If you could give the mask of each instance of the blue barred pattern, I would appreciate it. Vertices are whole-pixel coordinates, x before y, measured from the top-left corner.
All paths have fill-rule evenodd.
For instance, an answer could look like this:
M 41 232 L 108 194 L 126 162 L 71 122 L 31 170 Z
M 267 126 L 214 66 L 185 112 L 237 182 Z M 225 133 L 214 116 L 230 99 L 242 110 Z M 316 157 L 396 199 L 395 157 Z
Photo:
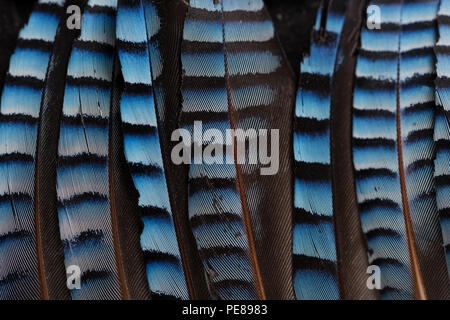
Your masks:
M 346 12 L 331 5 L 326 12 L 323 5 L 318 12 L 312 35 L 312 41 L 309 55 L 305 56 L 301 64 L 300 85 L 296 99 L 294 142 L 295 173 L 294 224 L 293 239 L 294 271 L 293 275 L 294 287 L 297 299 L 306 300 L 329 299 L 339 299 L 339 290 L 337 276 L 337 262 L 335 238 L 333 219 L 334 212 L 333 208 L 330 153 L 330 123 L 331 89 L 333 77 L 338 58 L 337 54 Z M 321 25 L 322 19 L 326 17 L 326 26 Z
M 440 37 L 435 49 L 437 58 L 437 63 L 436 67 L 437 75 L 436 85 L 437 91 L 436 101 L 437 107 L 435 122 L 435 127 L 434 138 L 436 142 L 436 148 L 435 171 L 437 204 L 440 216 L 445 250 L 446 254 L 447 266 L 450 279 L 450 0 L 441 0 L 438 16 L 439 32 Z
M 192 229 L 208 278 L 212 295 L 222 299 L 255 299 L 264 297 L 264 286 L 258 264 L 258 239 L 262 238 L 259 220 L 264 214 L 262 186 L 254 177 L 259 176 L 260 164 L 237 164 L 234 152 L 235 143 L 246 138 L 238 134 L 232 136 L 230 129 L 257 129 L 270 128 L 269 115 L 278 95 L 275 77 L 281 68 L 282 58 L 280 52 L 274 49 L 276 45 L 273 25 L 261 0 L 244 1 L 240 0 L 192 0 L 185 22 L 181 58 L 183 71 L 181 124 L 195 138 L 191 146 L 197 150 L 204 150 L 206 157 L 200 158 L 202 154 L 195 151 L 189 170 L 189 216 Z M 209 142 L 198 142 L 199 137 L 209 129 L 213 129 L 224 138 L 219 140 L 210 138 Z M 211 149 L 222 150 L 221 154 L 210 155 Z M 254 155 L 247 149 L 248 156 Z
M 436 31 L 434 27 L 437 11 L 438 1 L 385 1 L 370 1 L 381 8 L 382 25 L 380 30 L 363 29 L 361 35 L 361 47 L 357 62 L 353 125 L 354 151 L 354 164 L 356 172 L 356 184 L 362 227 L 366 236 L 369 253 L 369 263 L 379 265 L 383 274 L 381 295 L 383 299 L 410 299 L 418 295 L 420 284 L 413 288 L 415 269 L 427 288 L 437 284 L 439 275 L 433 278 L 431 274 L 433 259 L 440 254 L 438 250 L 440 233 L 437 223 L 437 212 L 434 192 L 433 163 L 434 150 L 433 133 L 435 100 L 432 80 L 435 74 L 433 48 L 436 41 Z M 402 174 L 405 181 L 403 186 L 401 179 Z
M 68 66 L 58 150 L 57 181 L 58 213 L 61 239 L 63 241 L 66 267 L 73 265 L 79 266 L 81 270 L 81 290 L 71 290 L 72 299 L 121 299 L 121 288 L 116 257 L 111 212 L 108 164 L 108 141 L 110 104 L 114 59 L 116 1 L 89 0 L 84 11 L 80 36 L 75 40 Z
M 168 192 L 159 136 L 156 106 L 163 104 L 161 88 L 154 86 L 153 82 L 161 76 L 162 64 L 158 40 L 158 36 L 160 28 L 160 19 L 156 8 L 151 1 L 129 0 L 120 0 L 117 19 L 117 32 L 119 55 L 125 82 L 125 87 L 121 102 L 121 113 L 123 125 L 125 154 L 135 186 L 139 193 L 139 205 L 141 209 L 144 228 L 141 238 L 141 245 L 145 256 L 148 281 L 151 292 L 154 297 L 189 299 L 189 294 L 183 269 L 182 261 L 178 244 Z
M 1 99 L 0 116 L 0 274 L 0 299 L 37 299 L 41 298 L 40 289 L 38 257 L 36 239 L 36 227 L 34 207 L 34 189 L 35 157 L 37 137 L 37 130 L 42 94 L 53 43 L 65 0 L 40 0 L 36 5 L 27 23 L 21 31 L 15 52 L 11 57 L 9 69 Z

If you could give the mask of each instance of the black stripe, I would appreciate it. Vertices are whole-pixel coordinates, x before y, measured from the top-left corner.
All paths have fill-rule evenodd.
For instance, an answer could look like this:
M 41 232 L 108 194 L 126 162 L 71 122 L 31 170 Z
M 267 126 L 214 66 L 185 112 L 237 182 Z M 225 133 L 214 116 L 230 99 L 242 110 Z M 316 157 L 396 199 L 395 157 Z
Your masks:
M 132 42 L 119 39 L 116 40 L 116 45 L 119 50 L 119 51 L 126 52 L 138 53 L 147 54 L 147 44 L 144 42 Z
M 446 55 L 450 55 L 450 46 L 446 46 L 438 45 L 435 48 L 435 52 L 438 54 Z
M 200 215 L 196 215 L 190 218 L 190 222 L 192 229 L 206 225 L 218 223 L 225 224 L 237 222 L 241 222 L 242 224 L 242 217 L 233 213 L 229 213 L 228 212 L 224 213 L 206 214 Z
M 434 134 L 434 129 L 422 129 L 424 130 L 419 130 L 411 132 L 407 135 L 406 142 L 407 144 L 417 142 L 421 140 L 428 139 L 429 139 L 433 140 Z
M 75 40 L 73 46 L 73 47 L 83 51 L 100 53 L 105 54 L 113 54 L 115 51 L 115 47 L 109 44 L 93 41 L 89 41 Z
M 133 176 L 138 175 L 147 175 L 149 176 L 160 175 L 164 174 L 162 168 L 158 167 L 159 166 L 148 164 L 150 165 L 145 165 L 140 163 L 136 163 L 128 162 L 129 167 L 130 171 Z
M 146 218 L 153 218 L 164 219 L 168 221 L 172 220 L 171 219 L 171 215 L 166 209 L 153 206 L 142 206 L 141 208 L 140 206 L 141 215 Z
M 218 247 L 206 248 L 200 248 L 199 251 L 201 257 L 205 260 L 206 260 L 220 256 L 224 256 L 237 255 L 242 257 L 246 260 L 248 258 L 247 253 L 244 249 L 238 247 L 226 246 L 228 247 L 216 246 Z
M 2 114 L 0 120 L 3 123 L 9 123 L 13 124 L 20 123 L 25 123 L 30 125 L 34 125 L 38 123 L 38 119 L 32 116 L 23 114 Z
M 450 140 L 447 140 L 441 139 L 436 141 L 436 152 L 438 153 L 448 151 L 450 150 Z
M 437 20 L 439 25 L 450 25 L 450 16 L 444 15 L 440 14 L 442 15 L 438 15 Z
M 332 217 L 328 216 L 310 213 L 302 208 L 299 208 L 295 207 L 294 210 L 295 213 L 294 218 L 294 223 L 297 224 L 304 224 L 317 225 L 325 223 L 332 223 Z
M 324 134 L 328 132 L 329 132 L 330 126 L 330 120 L 328 119 L 319 120 L 314 118 L 296 117 L 295 124 L 295 132 L 298 134 L 304 133 L 309 134 Z
M 67 207 L 79 204 L 85 202 L 103 201 L 107 201 L 108 199 L 107 197 L 98 193 L 88 192 L 84 192 L 86 193 L 74 195 L 69 199 L 67 199 L 62 201 L 58 199 L 58 204 L 59 208 Z
M 125 82 L 125 85 L 124 94 L 140 96 L 149 96 L 153 97 L 152 87 L 151 85 L 130 83 Z
M 362 212 L 377 208 L 385 208 L 394 209 L 398 210 L 400 214 L 403 214 L 401 210 L 401 209 L 397 203 L 391 200 L 377 198 L 377 199 L 368 200 L 363 202 L 359 204 L 360 211 Z
M 110 90 L 111 82 L 109 81 L 98 79 L 94 79 L 89 77 L 75 78 L 71 77 L 73 76 L 67 76 L 67 85 L 72 86 L 88 87 L 101 88 L 103 89 Z
M 406 24 L 402 24 L 402 33 L 413 31 L 419 31 L 425 29 L 432 29 L 436 28 L 436 20 L 434 19 L 430 21 L 422 21 L 411 23 Z
M 104 6 L 100 6 L 96 5 L 94 6 L 86 5 L 85 10 L 85 12 L 91 13 L 102 14 L 109 15 L 107 16 L 114 17 L 116 14 L 116 9 L 111 7 Z
M 380 237 L 390 237 L 401 238 L 401 235 L 397 232 L 391 229 L 379 228 L 368 231 L 366 234 L 365 233 L 367 240 L 369 240 Z
M 409 174 L 414 171 L 425 167 L 430 167 L 432 170 L 434 167 L 434 159 L 430 159 L 423 159 L 415 161 L 408 166 L 407 169 L 407 173 Z M 432 155 L 429 156 L 432 157 Z
M 200 191 L 207 191 L 214 190 L 219 191 L 222 189 L 229 189 L 236 190 L 236 180 L 232 179 L 210 178 L 206 177 L 190 179 L 189 184 L 189 195 L 191 196 L 196 193 Z M 213 197 L 215 194 L 213 191 Z
M 386 110 L 363 110 L 354 108 L 353 111 L 355 117 L 368 119 L 379 118 L 393 120 L 397 119 L 396 118 L 396 114 L 390 111 Z
M 308 90 L 314 91 L 318 93 L 323 96 L 329 96 L 330 89 L 331 85 L 330 83 L 331 79 L 328 75 L 313 74 L 307 73 L 302 73 L 300 76 L 300 90 Z
M 431 110 L 434 111 L 436 107 L 434 100 L 429 102 L 415 104 L 406 108 L 403 108 L 402 113 L 402 114 L 406 115 L 410 115 L 414 114 L 418 112 Z
M 82 273 L 81 278 L 81 283 L 89 282 L 90 281 L 94 281 L 100 279 L 105 279 L 109 277 L 110 276 L 110 272 L 105 270 L 101 271 L 92 270 L 88 270 L 88 271 Z M 72 290 L 77 290 L 75 289 L 74 289 Z
M 379 169 L 372 168 L 368 168 L 370 169 L 357 170 L 355 174 L 356 178 L 359 179 L 363 179 L 377 177 L 384 177 L 395 178 L 397 177 L 397 173 L 393 171 L 386 168 L 377 168 Z
M 450 186 L 450 174 L 445 174 L 447 175 L 440 175 L 435 177 L 436 187 L 441 187 Z
M 128 123 L 126 122 L 122 122 L 122 128 L 125 135 L 136 136 L 140 136 L 147 135 L 156 136 L 158 132 L 156 127 L 151 125 L 133 124 Z
M 31 195 L 23 193 L 10 193 L 6 194 L 0 195 L 0 203 L 4 203 L 6 202 L 8 203 L 17 201 L 33 201 L 33 197 Z
M 19 39 L 17 42 L 17 48 L 28 49 L 36 49 L 45 52 L 51 52 L 53 48 L 53 43 L 51 42 L 46 41 L 42 40 L 34 40 Z
M 60 155 L 58 159 L 58 166 L 61 167 L 72 167 L 76 166 L 80 164 L 90 164 L 107 165 L 107 157 L 94 154 L 81 153 L 83 154 L 79 154 L 71 156 L 62 156 Z
M 365 147 L 379 147 L 384 146 L 382 147 L 396 148 L 396 141 L 389 139 L 382 138 L 370 139 L 365 139 L 355 138 L 354 137 L 353 142 L 354 147 L 364 148 Z
M 192 54 L 196 56 L 201 56 L 202 54 L 213 53 L 222 53 L 223 55 L 224 47 L 223 43 L 213 42 L 206 42 L 187 40 L 183 40 L 182 47 L 182 55 L 185 54 Z
M 420 48 L 412 49 L 407 51 L 401 52 L 401 55 L 402 59 L 405 58 L 414 58 L 419 59 L 424 57 L 425 56 L 432 56 L 433 58 L 435 57 L 434 48 L 432 47 L 423 47 L 425 48 Z M 434 70 L 432 70 L 430 71 L 434 72 Z
M 62 241 L 63 245 L 66 249 L 70 249 L 78 247 L 83 245 L 83 244 L 92 240 L 97 241 L 101 241 L 104 237 L 104 233 L 100 230 L 87 230 L 81 232 L 70 239 L 65 239 Z
M 450 219 L 450 205 L 449 207 L 442 209 L 439 210 L 439 215 L 441 219 Z
M 316 163 L 311 163 L 299 161 L 295 161 L 295 178 L 306 181 L 316 181 L 331 182 L 331 168 L 329 164 L 325 164 L 314 162 Z
M 268 20 L 267 16 L 265 13 L 264 8 L 260 9 L 262 10 L 254 11 L 239 10 L 229 11 L 225 11 L 223 12 L 225 21 L 227 22 L 231 22 L 232 21 L 239 22 L 243 21 L 251 23 L 252 22 L 260 21 L 264 21 Z
M 108 129 L 109 119 L 107 118 L 103 118 L 99 116 L 89 116 L 85 114 L 84 113 L 82 117 L 79 113 L 75 116 L 71 116 L 63 115 L 61 120 L 62 124 L 67 126 L 88 127 L 98 127 L 102 128 L 106 131 Z
M 155 262 L 165 262 L 170 263 L 176 265 L 178 265 L 180 261 L 177 257 L 171 254 L 160 252 L 148 251 L 144 251 L 144 259 L 146 263 Z
M 5 234 L 0 234 L 0 245 L 3 241 L 4 242 L 11 240 L 16 240 L 23 239 L 27 238 L 32 239 L 33 235 L 29 232 L 24 230 L 20 230 L 18 231 L 11 231 Z
M 382 91 L 392 91 L 392 95 L 396 95 L 396 80 L 398 79 L 382 80 L 375 79 L 373 78 L 360 77 L 356 78 L 356 86 L 358 89 L 377 92 Z
M 422 75 L 415 75 L 412 77 L 401 81 L 401 88 L 402 90 L 419 86 L 427 86 L 435 88 L 434 87 L 434 81 L 436 77 L 436 75 L 431 69 L 429 73 Z M 421 60 L 421 57 L 416 58 Z
M 21 153 L 14 152 L 16 153 L 4 154 L 0 154 L 0 163 L 19 162 L 26 162 L 33 163 L 34 161 L 34 157 L 30 155 Z
M 188 90 L 207 91 L 210 89 L 226 89 L 225 77 L 197 77 L 183 76 L 183 90 L 188 91 Z
M 369 51 L 361 48 L 357 50 L 358 56 L 365 58 L 368 60 L 374 60 L 372 61 L 379 60 L 387 60 L 398 61 L 398 52 L 382 51 Z
M 12 76 L 8 73 L 6 76 L 5 82 L 5 86 L 9 85 L 11 86 L 28 87 L 40 90 L 42 89 L 44 85 L 44 81 L 30 76 L 22 77 Z
M 336 263 L 332 261 L 309 256 L 293 254 L 293 258 L 294 272 L 298 270 L 309 270 L 325 272 L 332 275 L 336 278 Z
M 15 282 L 15 281 L 29 277 L 29 273 L 25 271 L 14 271 L 16 272 L 8 273 L 6 277 L 0 278 L 0 285 L 11 283 Z

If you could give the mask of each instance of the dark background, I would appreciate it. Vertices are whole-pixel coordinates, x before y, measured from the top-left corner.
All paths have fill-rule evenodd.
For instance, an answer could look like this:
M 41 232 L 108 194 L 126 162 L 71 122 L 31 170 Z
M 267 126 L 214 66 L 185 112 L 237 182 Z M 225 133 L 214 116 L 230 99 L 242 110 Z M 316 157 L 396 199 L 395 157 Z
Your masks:
M 266 5 L 271 15 L 284 50 L 297 76 L 298 74 L 302 55 L 309 50 L 310 42 L 310 34 L 316 18 L 316 13 L 321 0 L 265 0 Z
M 299 74 L 299 65 L 303 54 L 309 50 L 309 36 L 315 19 L 316 11 L 321 0 L 265 0 L 266 5 L 273 19 L 279 37 L 288 58 L 296 74 Z M 9 51 L 15 47 L 15 36 L 27 18 L 31 10 L 33 5 L 38 0 L 0 0 L 0 58 L 5 51 Z M 2 69 L 0 74 L 4 74 Z

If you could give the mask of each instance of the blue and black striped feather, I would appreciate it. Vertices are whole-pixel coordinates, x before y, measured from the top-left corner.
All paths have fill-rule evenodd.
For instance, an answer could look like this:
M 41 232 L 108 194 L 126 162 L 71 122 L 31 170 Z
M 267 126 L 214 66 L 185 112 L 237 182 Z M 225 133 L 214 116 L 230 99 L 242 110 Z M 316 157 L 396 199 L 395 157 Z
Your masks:
M 434 137 L 436 145 L 435 172 L 435 181 L 437 205 L 439 212 L 448 271 L 450 276 L 450 63 L 450 1 L 446 0 L 441 0 L 438 15 L 439 40 L 435 47 L 436 59 L 436 70 L 437 74 L 436 85 L 436 109 Z
M 329 6 L 322 4 L 318 12 L 315 25 L 312 34 L 312 41 L 309 55 L 305 56 L 301 64 L 300 85 L 297 96 L 295 112 L 294 147 L 295 171 L 295 177 L 293 249 L 293 278 L 295 291 L 297 299 L 339 299 L 336 245 L 333 221 L 333 214 L 330 145 L 330 111 L 333 74 L 335 69 L 341 34 L 345 17 L 345 5 Z
M 352 118 L 351 101 L 356 61 L 354 54 L 365 1 L 331 1 L 323 1 L 320 5 L 311 35 L 311 45 L 308 54 L 304 56 L 300 69 L 300 82 L 296 100 L 294 134 L 294 164 L 295 194 L 294 198 L 293 271 L 294 287 L 297 299 L 305 300 L 336 299 L 377 299 L 377 293 L 366 288 L 368 262 L 363 232 L 361 228 L 354 184 L 354 175 L 352 163 L 352 149 L 351 128 Z
M 294 90 L 292 72 L 287 65 L 274 32 L 274 27 L 262 0 L 192 0 L 185 21 L 181 57 L 183 70 L 181 127 L 193 133 L 195 121 L 202 121 L 203 130 L 216 129 L 225 137 L 226 129 L 279 129 L 279 140 L 280 164 L 278 172 L 272 176 L 261 175 L 261 164 L 237 164 L 235 151 L 237 139 L 244 138 L 229 136 L 228 142 L 209 141 L 202 145 L 184 141 L 190 148 L 220 148 L 224 150 L 223 159 L 200 159 L 193 157 L 189 169 L 189 219 L 208 278 L 209 288 L 213 297 L 221 299 L 293 299 L 290 251 L 291 233 L 292 195 L 290 141 L 291 120 Z M 258 156 L 247 148 L 245 152 L 250 156 Z
M 433 161 L 435 148 L 433 139 L 435 104 L 433 82 L 435 75 L 433 48 L 436 42 L 436 20 L 438 1 L 423 0 L 395 1 L 388 2 L 379 0 L 368 3 L 380 6 L 382 20 L 381 29 L 370 30 L 364 27 L 361 34 L 361 46 L 358 56 L 353 106 L 354 110 L 353 127 L 353 151 L 357 191 L 362 227 L 366 236 L 370 263 L 381 267 L 382 295 L 382 299 L 445 298 L 450 293 L 435 196 L 434 169 Z
M 81 34 L 74 42 L 68 65 L 60 126 L 57 167 L 57 195 L 60 236 L 64 247 L 65 263 L 66 267 L 74 265 L 81 269 L 81 289 L 71 289 L 72 299 L 118 299 L 127 297 L 117 235 L 115 210 L 111 200 L 109 138 L 109 124 L 112 80 L 114 65 L 116 14 L 117 1 L 89 0 L 83 13 Z
M 40 0 L 35 6 L 28 22 L 20 32 L 16 48 L 11 58 L 1 98 L 0 115 L 0 182 L 0 251 L 0 299 L 38 299 L 46 296 L 45 285 L 42 281 L 42 267 L 40 263 L 42 252 L 38 232 L 37 220 L 34 208 L 34 183 L 38 121 L 43 89 L 46 79 L 47 68 L 52 51 L 52 47 L 56 32 L 63 10 L 64 0 Z
M 139 194 L 139 205 L 144 226 L 141 236 L 141 247 L 144 252 L 149 287 L 153 298 L 165 298 L 186 299 L 198 297 L 197 288 L 202 280 L 193 276 L 196 272 L 201 275 L 201 267 L 194 270 L 192 262 L 192 250 L 187 242 L 186 227 L 181 226 L 185 213 L 176 200 L 173 193 L 173 182 L 180 184 L 176 193 L 179 202 L 187 188 L 181 176 L 175 177 L 167 156 L 170 152 L 168 145 L 171 130 L 179 112 L 179 100 L 169 97 L 167 91 L 176 96 L 177 84 L 176 73 L 181 71 L 167 67 L 177 59 L 168 49 L 178 51 L 175 47 L 170 46 L 170 42 L 180 38 L 181 34 L 177 26 L 177 2 L 171 1 L 171 8 L 159 1 L 121 0 L 119 3 L 117 33 L 120 62 L 125 83 L 120 105 L 121 112 L 125 157 L 129 166 L 134 185 Z M 175 23 L 169 27 L 168 21 Z

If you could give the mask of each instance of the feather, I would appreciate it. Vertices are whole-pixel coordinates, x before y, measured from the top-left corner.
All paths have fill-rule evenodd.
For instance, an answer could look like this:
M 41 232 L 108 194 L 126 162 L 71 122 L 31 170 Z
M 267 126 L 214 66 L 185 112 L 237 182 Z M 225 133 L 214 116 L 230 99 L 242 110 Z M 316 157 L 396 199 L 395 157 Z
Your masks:
M 293 247 L 294 261 L 294 286 L 297 299 L 376 299 L 376 294 L 366 288 L 366 272 L 368 264 L 365 243 L 360 225 L 353 174 L 351 144 L 351 101 L 355 63 L 353 52 L 358 38 L 357 33 L 361 24 L 364 1 L 323 1 L 320 7 L 312 34 L 312 41 L 309 55 L 305 56 L 301 65 L 300 84 L 297 96 L 294 135 L 295 179 L 295 202 Z
M 355 91 L 353 105 L 354 111 L 353 126 L 354 164 L 356 172 L 356 185 L 362 225 L 367 241 L 370 264 L 380 266 L 382 277 L 381 298 L 386 299 L 405 299 L 446 298 L 450 292 L 434 190 L 433 167 L 434 148 L 433 133 L 435 102 L 432 82 L 435 76 L 433 49 L 436 42 L 435 22 L 437 13 L 438 1 L 413 0 L 389 2 L 379 0 L 369 2 L 380 7 L 382 20 L 381 29 L 370 30 L 364 27 L 361 34 L 361 48 L 358 55 Z
M 38 229 L 39 240 L 41 244 L 42 256 L 41 267 L 46 283 L 47 298 L 53 300 L 67 300 L 71 297 L 66 282 L 66 271 L 64 267 L 64 250 L 60 238 L 56 197 L 56 158 L 58 146 L 59 131 L 61 110 L 63 102 L 65 87 L 64 85 L 72 46 L 74 41 L 79 35 L 79 29 L 72 30 L 67 27 L 67 21 L 63 18 L 59 24 L 54 41 L 52 53 L 47 71 L 46 81 L 42 93 L 42 99 L 39 120 L 36 156 L 35 179 L 35 213 L 39 222 Z M 65 9 L 71 5 L 76 5 L 83 9 L 87 0 L 70 0 L 65 3 Z
M 300 86 L 296 103 L 294 141 L 295 179 L 293 249 L 293 264 L 294 268 L 293 281 L 297 299 L 339 299 L 339 288 L 337 276 L 337 259 L 333 220 L 330 148 L 330 97 L 332 78 L 335 66 L 340 37 L 345 17 L 345 9 L 340 4 L 328 8 L 327 3 L 323 3 L 318 12 L 312 35 L 313 39 L 310 50 L 310 56 L 304 58 L 301 64 Z
M 116 1 L 89 0 L 84 11 L 81 34 L 74 43 L 68 66 L 60 128 L 57 167 L 57 194 L 60 235 L 63 242 L 66 268 L 73 265 L 81 269 L 81 289 L 71 291 L 72 299 L 113 299 L 128 298 L 117 230 L 116 212 L 111 199 L 109 137 L 109 124 L 112 82 L 114 62 L 115 27 Z
M 224 138 L 219 141 L 213 138 L 206 142 L 192 144 L 193 149 L 211 148 L 223 150 L 222 156 L 200 159 L 197 152 L 189 165 L 189 217 L 191 226 L 206 273 L 212 297 L 220 299 L 289 299 L 293 298 L 291 275 L 291 229 L 292 199 L 290 131 L 294 90 L 293 75 L 279 46 L 272 22 L 261 0 L 244 1 L 236 0 L 192 0 L 185 21 L 181 57 L 183 69 L 181 127 L 193 135 L 197 129 L 195 139 L 204 132 L 195 128 L 200 120 L 204 129 L 213 129 Z M 241 135 L 236 131 L 232 135 L 231 130 L 250 130 L 278 129 L 280 138 L 279 149 L 279 168 L 275 175 L 262 175 L 263 167 L 262 162 L 251 163 L 250 158 L 258 159 L 258 151 L 249 146 L 244 152 L 249 158 L 244 162 L 237 151 L 238 144 L 246 141 L 250 144 L 255 142 L 254 137 Z M 191 141 L 183 141 L 187 146 L 191 147 Z
M 45 280 L 42 267 L 42 248 L 39 235 L 39 222 L 34 210 L 34 168 L 38 121 L 42 91 L 45 81 L 48 63 L 52 52 L 52 46 L 62 11 L 63 0 L 40 0 L 36 5 L 26 25 L 20 32 L 17 46 L 11 59 L 1 100 L 0 125 L 0 188 L 0 299 L 37 299 L 47 297 Z
M 184 15 L 186 7 L 177 1 L 124 0 L 119 2 L 117 33 L 119 54 L 125 85 L 121 101 L 121 116 L 123 125 L 124 147 L 125 157 L 129 165 L 134 185 L 139 194 L 139 205 L 144 227 L 141 237 L 141 246 L 144 253 L 149 287 L 153 298 L 168 298 L 185 299 L 201 297 L 205 286 L 204 277 L 196 263 L 199 259 L 188 233 L 185 206 L 183 200 L 187 185 L 183 180 L 178 168 L 174 168 L 170 161 L 169 134 L 174 129 L 179 111 L 179 92 L 180 72 L 177 68 L 179 56 L 179 42 L 181 38 L 181 25 L 179 21 Z
M 450 1 L 446 0 L 441 0 L 438 18 L 439 30 L 439 39 L 435 50 L 437 58 L 436 70 L 437 74 L 436 86 L 437 90 L 436 101 L 436 112 L 434 137 L 436 144 L 435 173 L 437 206 L 439 211 L 444 245 L 446 254 L 447 268 L 450 277 L 450 67 L 448 64 L 450 57 Z

